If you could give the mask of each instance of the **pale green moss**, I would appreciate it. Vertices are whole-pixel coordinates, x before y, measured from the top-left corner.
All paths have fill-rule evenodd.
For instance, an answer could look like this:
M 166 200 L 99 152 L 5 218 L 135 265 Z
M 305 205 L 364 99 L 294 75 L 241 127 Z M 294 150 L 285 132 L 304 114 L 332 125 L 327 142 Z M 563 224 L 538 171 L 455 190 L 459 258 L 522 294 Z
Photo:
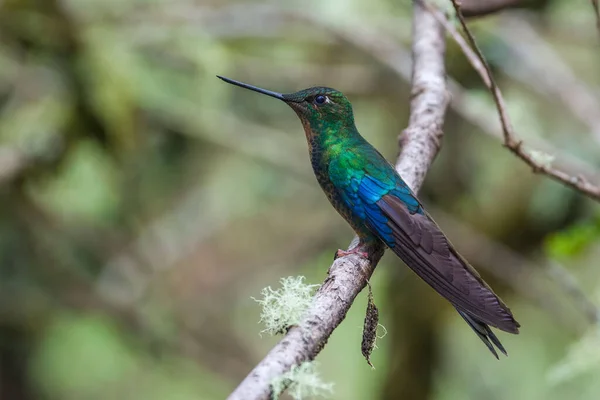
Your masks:
M 551 168 L 552 166 L 553 161 L 555 160 L 555 156 L 552 155 L 541 151 L 535 150 L 531 150 L 530 155 L 534 162 L 545 168 Z
M 279 395 L 287 388 L 289 395 L 296 400 L 301 400 L 317 396 L 324 397 L 333 394 L 333 384 L 325 382 L 321 379 L 317 371 L 318 363 L 314 362 L 305 362 L 299 365 L 294 366 L 287 372 L 274 379 L 271 384 L 273 391 L 273 398 L 278 399 Z
M 286 332 L 290 326 L 298 324 L 312 303 L 314 290 L 321 285 L 310 285 L 303 282 L 305 278 L 302 276 L 297 277 L 289 277 L 281 279 L 281 289 L 274 290 L 269 286 L 261 291 L 262 299 L 253 299 L 259 303 L 262 307 L 260 322 L 264 323 L 265 327 L 261 332 L 273 335 Z

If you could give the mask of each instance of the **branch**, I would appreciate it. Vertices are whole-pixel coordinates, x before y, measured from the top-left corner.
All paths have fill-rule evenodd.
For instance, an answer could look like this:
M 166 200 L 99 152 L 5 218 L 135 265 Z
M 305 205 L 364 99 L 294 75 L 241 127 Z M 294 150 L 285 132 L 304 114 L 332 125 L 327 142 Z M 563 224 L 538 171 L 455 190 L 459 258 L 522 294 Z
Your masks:
M 383 247 L 360 249 L 369 253 L 368 259 L 353 255 L 338 258 L 329 269 L 327 278 L 316 294 L 312 305 L 303 321 L 297 326 L 292 327 L 284 337 L 251 372 L 229 397 L 229 400 L 239 400 L 266 399 L 270 397 L 272 380 L 304 361 L 314 359 L 323 347 L 335 328 L 341 323 L 356 297 L 365 286 L 383 253 Z M 396 168 L 411 188 L 416 192 L 422 184 L 427 171 L 440 148 L 440 142 L 445 111 L 449 100 L 446 92 L 444 59 L 445 47 L 445 35 L 443 27 L 427 12 L 419 1 L 414 1 L 413 32 L 413 84 L 411 106 L 411 115 L 409 125 L 399 138 L 403 146 Z M 350 247 L 356 246 L 356 237 Z
M 507 8 L 512 8 L 518 6 L 522 3 L 522 0 L 462 0 L 461 5 L 462 12 L 465 17 L 474 17 L 483 16 L 497 12 Z
M 435 10 L 431 10 L 438 21 L 443 24 L 464 53 L 467 58 L 474 68 L 478 72 L 485 84 L 491 92 L 498 111 L 503 132 L 504 144 L 512 153 L 532 168 L 535 173 L 540 173 L 576 190 L 596 201 L 600 201 L 600 187 L 592 184 L 581 175 L 572 176 L 562 170 L 553 167 L 551 163 L 539 160 L 535 153 L 524 151 L 523 142 L 517 139 L 508 115 L 502 94 L 495 81 L 490 68 L 467 25 L 457 0 L 451 0 L 459 20 L 470 44 L 470 47 L 452 25 L 445 16 Z
M 600 32 L 600 8 L 598 0 L 591 0 L 591 3 L 593 7 L 595 13 L 596 21 L 596 26 L 599 34 Z

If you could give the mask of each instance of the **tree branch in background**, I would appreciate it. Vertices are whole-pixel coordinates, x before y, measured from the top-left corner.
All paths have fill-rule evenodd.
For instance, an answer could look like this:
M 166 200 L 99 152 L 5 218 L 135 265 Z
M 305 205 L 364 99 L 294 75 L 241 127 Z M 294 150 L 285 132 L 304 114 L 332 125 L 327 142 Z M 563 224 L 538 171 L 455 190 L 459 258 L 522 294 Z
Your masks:
M 599 33 L 600 33 L 600 8 L 598 0 L 591 0 L 592 6 L 593 6 L 596 18 L 596 26 Z
M 23 171 L 27 168 L 30 163 L 30 161 L 23 153 L 11 148 L 5 147 L 0 147 L 0 185 L 2 185 L 6 182 L 12 181 L 16 177 L 20 176 Z
M 56 136 L 47 142 L 51 143 L 46 147 L 40 146 L 42 149 L 23 150 L 16 147 L 4 146 L 0 146 L 0 187 L 6 186 L 20 181 L 29 178 L 39 172 L 55 168 L 68 153 L 70 148 L 74 145 L 75 140 L 72 136 L 65 140 L 61 137 Z
M 507 8 L 512 8 L 518 6 L 522 3 L 522 0 L 461 0 L 461 7 L 464 17 L 474 17 L 483 16 L 497 12 Z
M 293 366 L 314 358 L 321 350 L 336 327 L 341 323 L 355 298 L 365 286 L 383 253 L 383 247 L 376 248 L 360 249 L 368 252 L 369 259 L 353 255 L 338 258 L 329 269 L 327 278 L 316 294 L 313 303 L 304 319 L 299 325 L 291 327 L 286 335 L 251 372 L 229 397 L 230 400 L 268 399 L 271 393 L 271 381 L 289 370 Z M 443 27 L 427 12 L 419 1 L 415 1 L 413 23 L 413 82 L 410 124 L 402 134 L 400 140 L 403 145 L 396 168 L 411 188 L 416 192 L 420 188 L 428 169 L 439 150 L 445 111 L 449 100 L 446 92 L 444 59 L 445 49 L 445 35 Z M 356 237 L 350 247 L 356 246 Z
M 570 187 L 595 200 L 600 202 L 600 187 L 590 183 L 587 179 L 580 175 L 572 176 L 562 170 L 557 169 L 552 166 L 550 161 L 538 156 L 534 152 L 525 150 L 522 141 L 517 138 L 508 115 L 502 94 L 496 83 L 489 67 L 471 32 L 468 27 L 457 0 L 451 0 L 470 45 L 468 45 L 448 20 L 438 12 L 431 10 L 437 19 L 447 28 L 453 38 L 463 51 L 469 61 L 482 78 L 485 84 L 491 92 L 498 111 L 503 132 L 504 144 L 511 152 L 532 168 L 534 172 L 543 174 L 565 185 Z

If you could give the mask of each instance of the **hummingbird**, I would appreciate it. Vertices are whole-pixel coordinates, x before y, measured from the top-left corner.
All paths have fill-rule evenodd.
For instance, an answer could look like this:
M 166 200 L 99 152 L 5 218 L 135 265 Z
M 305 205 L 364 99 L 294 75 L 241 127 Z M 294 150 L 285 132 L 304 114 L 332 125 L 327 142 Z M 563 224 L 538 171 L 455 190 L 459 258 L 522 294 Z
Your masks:
M 361 244 L 365 246 L 382 243 L 393 252 L 416 274 L 453 305 L 460 315 L 496 358 L 498 357 L 495 347 L 507 356 L 506 350 L 489 326 L 518 335 L 520 326 L 509 309 L 464 257 L 459 254 L 413 192 L 389 162 L 370 144 L 363 138 L 356 128 L 351 103 L 340 91 L 326 87 L 314 87 L 287 94 L 278 93 L 224 77 L 216 76 L 225 82 L 281 100 L 293 109 L 301 121 L 308 145 L 311 164 L 318 183 L 335 209 L 349 224 L 358 236 Z M 337 250 L 336 257 L 356 253 L 368 259 L 368 254 L 359 250 L 364 246 L 357 246 L 347 251 Z

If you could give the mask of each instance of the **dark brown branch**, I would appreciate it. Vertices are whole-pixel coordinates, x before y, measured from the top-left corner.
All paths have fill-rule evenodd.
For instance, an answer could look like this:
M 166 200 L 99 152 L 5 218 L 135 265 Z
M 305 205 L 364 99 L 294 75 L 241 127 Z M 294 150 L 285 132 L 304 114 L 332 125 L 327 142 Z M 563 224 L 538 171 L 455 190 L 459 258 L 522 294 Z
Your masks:
M 461 6 L 462 12 L 465 17 L 475 17 L 488 15 L 505 9 L 519 6 L 522 2 L 522 0 L 461 0 Z
M 491 92 L 498 111 L 503 132 L 504 144 L 512 153 L 532 168 L 534 172 L 548 176 L 555 180 L 580 192 L 596 201 L 600 201 L 600 187 L 591 183 L 582 176 L 572 176 L 562 170 L 553 167 L 551 163 L 538 160 L 534 154 L 525 150 L 522 141 L 518 140 L 507 112 L 503 96 L 495 81 L 490 68 L 467 25 L 457 0 L 451 0 L 469 43 L 467 43 L 446 18 L 435 10 L 431 11 L 436 17 L 447 29 L 450 34 L 462 50 L 469 61 L 481 77 L 485 84 Z
M 271 393 L 271 382 L 292 367 L 305 361 L 314 359 L 324 346 L 334 329 L 341 323 L 355 298 L 365 286 L 383 253 L 383 247 L 360 249 L 368 252 L 369 260 L 355 255 L 338 258 L 329 269 L 327 278 L 315 295 L 314 302 L 303 321 L 297 326 L 292 327 L 285 336 L 250 373 L 229 397 L 230 400 L 239 400 L 268 399 Z M 396 168 L 411 188 L 416 192 L 423 182 L 426 173 L 439 149 L 443 122 L 448 100 L 445 83 L 444 55 L 445 51 L 445 35 L 443 27 L 424 9 L 420 2 L 414 2 L 413 35 L 413 85 L 411 105 L 411 116 L 409 126 L 402 134 L 400 140 L 403 146 Z M 356 239 L 349 247 L 357 246 Z

